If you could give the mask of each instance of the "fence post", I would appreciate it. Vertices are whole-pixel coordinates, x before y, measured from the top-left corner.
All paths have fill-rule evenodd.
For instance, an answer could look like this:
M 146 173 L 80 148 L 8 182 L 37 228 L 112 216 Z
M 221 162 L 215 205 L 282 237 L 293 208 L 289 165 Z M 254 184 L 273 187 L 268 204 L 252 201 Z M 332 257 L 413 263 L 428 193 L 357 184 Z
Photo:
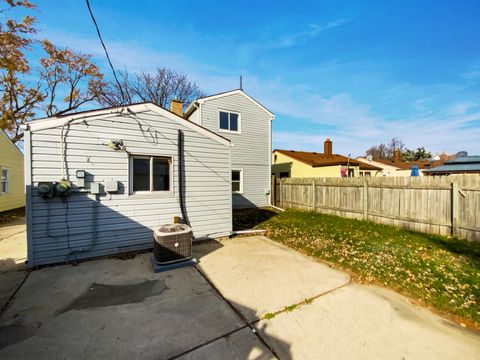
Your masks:
M 458 184 L 456 181 L 452 181 L 451 186 L 451 235 L 454 236 L 458 236 L 458 223 L 459 203 L 459 189 Z
M 364 220 L 368 220 L 368 184 L 366 179 L 364 177 L 363 184 L 363 216 Z
M 280 178 L 279 188 L 280 187 L 279 193 L 281 208 L 284 208 L 284 195 L 285 183 L 284 178 Z
M 312 180 L 312 203 L 313 211 L 316 212 L 316 181 L 314 177 Z

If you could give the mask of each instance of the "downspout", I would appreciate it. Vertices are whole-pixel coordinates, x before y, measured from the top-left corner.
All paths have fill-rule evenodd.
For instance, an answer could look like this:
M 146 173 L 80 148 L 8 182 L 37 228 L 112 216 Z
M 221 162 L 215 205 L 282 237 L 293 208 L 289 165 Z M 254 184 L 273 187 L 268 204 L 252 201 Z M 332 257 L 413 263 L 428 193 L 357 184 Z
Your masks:
M 185 205 L 184 176 L 184 160 L 183 155 L 184 157 L 183 146 L 183 132 L 179 128 L 178 133 L 178 145 L 177 143 L 178 151 L 178 172 L 179 202 L 183 221 L 189 226 L 191 226 L 187 216 Z

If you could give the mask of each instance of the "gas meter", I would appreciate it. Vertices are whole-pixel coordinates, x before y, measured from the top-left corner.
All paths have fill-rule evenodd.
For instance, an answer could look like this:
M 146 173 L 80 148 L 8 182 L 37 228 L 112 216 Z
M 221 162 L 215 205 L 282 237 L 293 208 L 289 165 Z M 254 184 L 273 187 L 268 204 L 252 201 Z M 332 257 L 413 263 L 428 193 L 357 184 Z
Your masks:
M 55 184 L 55 190 L 56 194 L 60 196 L 64 196 L 69 195 L 71 188 L 71 182 L 67 180 L 63 179 L 61 180 Z
M 55 183 L 51 182 L 40 182 L 37 187 L 37 189 L 40 195 L 45 198 L 52 198 L 54 195 Z

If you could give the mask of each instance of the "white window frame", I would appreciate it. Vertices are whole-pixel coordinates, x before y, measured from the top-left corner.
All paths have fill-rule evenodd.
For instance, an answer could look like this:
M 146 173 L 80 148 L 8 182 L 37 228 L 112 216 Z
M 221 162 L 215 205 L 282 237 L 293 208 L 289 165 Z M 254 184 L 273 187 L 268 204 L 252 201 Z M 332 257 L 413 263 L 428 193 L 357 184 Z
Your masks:
M 240 181 L 239 191 L 234 191 L 232 188 L 232 193 L 237 194 L 243 194 L 243 176 L 244 172 L 243 168 L 233 168 L 232 167 L 231 172 L 235 171 L 239 171 L 240 173 L 240 178 L 239 183 Z M 231 183 L 233 183 L 233 180 L 231 180 Z M 232 177 L 232 174 L 231 175 Z
M 145 195 L 154 194 L 173 194 L 174 190 L 174 186 L 173 181 L 174 180 L 173 173 L 174 165 L 173 167 L 174 160 L 173 156 L 165 155 L 139 155 L 133 154 L 129 156 L 129 195 L 136 195 L 147 194 Z M 146 191 L 133 191 L 133 180 L 134 176 L 133 171 L 133 159 L 150 159 L 150 176 L 149 180 L 150 186 L 150 190 Z M 169 190 L 153 190 L 153 158 L 167 159 L 169 163 Z
M 10 191 L 10 168 L 6 167 L 1 167 L 0 170 L 0 193 L 4 194 L 8 194 Z M 6 185 L 6 190 L 4 193 L 3 188 L 3 171 L 6 171 L 6 181 L 5 179 Z
M 218 108 L 218 131 L 221 132 L 235 134 L 241 134 L 241 125 L 242 121 L 241 117 L 241 113 L 234 111 Z M 229 114 L 236 114 L 238 117 L 238 130 L 234 131 L 225 129 L 222 129 L 220 126 L 220 112 L 224 112 Z M 229 129 L 230 127 L 230 115 L 229 116 Z

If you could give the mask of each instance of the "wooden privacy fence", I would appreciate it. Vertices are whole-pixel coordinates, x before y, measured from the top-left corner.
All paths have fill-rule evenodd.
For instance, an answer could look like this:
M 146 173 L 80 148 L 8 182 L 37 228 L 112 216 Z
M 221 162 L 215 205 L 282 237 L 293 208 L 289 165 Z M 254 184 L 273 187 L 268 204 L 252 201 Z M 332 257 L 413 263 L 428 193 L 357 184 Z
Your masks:
M 280 207 L 303 209 L 345 217 L 368 220 L 421 232 L 444 235 L 450 235 L 471 240 L 480 241 L 480 175 L 461 175 L 437 177 L 383 177 L 361 178 L 292 178 L 276 179 L 273 193 L 275 204 Z

